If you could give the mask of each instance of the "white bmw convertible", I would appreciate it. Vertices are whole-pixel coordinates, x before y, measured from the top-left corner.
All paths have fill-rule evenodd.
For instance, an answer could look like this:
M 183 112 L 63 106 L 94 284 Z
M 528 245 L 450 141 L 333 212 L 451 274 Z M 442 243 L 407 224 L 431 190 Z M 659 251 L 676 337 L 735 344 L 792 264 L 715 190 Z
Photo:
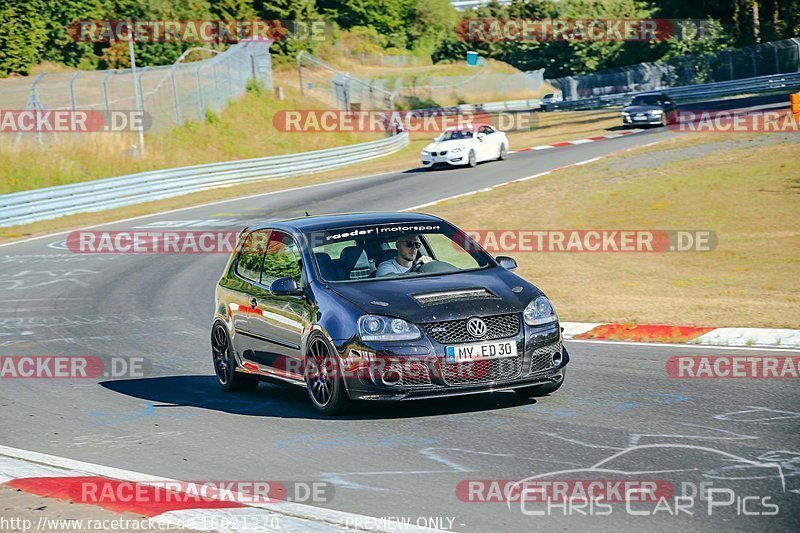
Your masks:
M 509 142 L 505 133 L 497 130 L 488 124 L 473 124 L 466 126 L 449 128 L 423 149 L 421 153 L 421 163 L 426 168 L 430 168 L 436 165 L 468 166 L 473 167 L 479 162 L 493 160 L 504 160 L 508 152 Z

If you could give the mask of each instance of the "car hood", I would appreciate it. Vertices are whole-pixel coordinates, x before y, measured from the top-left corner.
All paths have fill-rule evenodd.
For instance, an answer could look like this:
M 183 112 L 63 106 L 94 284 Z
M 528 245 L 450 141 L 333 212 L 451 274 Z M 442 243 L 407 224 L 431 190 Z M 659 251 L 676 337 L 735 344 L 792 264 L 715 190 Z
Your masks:
M 542 294 L 535 286 L 501 267 L 444 275 L 418 277 L 407 279 L 397 278 L 382 280 L 330 284 L 329 288 L 368 313 L 386 315 L 405 319 L 411 322 L 422 323 L 470 317 L 522 312 L 532 299 Z M 443 303 L 434 303 L 437 294 L 445 292 L 484 289 L 490 292 L 493 297 L 473 297 L 448 301 Z M 518 287 L 517 292 L 511 290 Z
M 660 106 L 646 105 L 642 105 L 640 106 L 628 106 L 623 109 L 623 112 L 632 113 L 630 114 L 639 113 L 646 113 L 652 111 L 658 110 L 660 111 L 664 109 Z
M 431 143 L 426 146 L 423 150 L 428 152 L 433 151 L 452 150 L 458 147 L 467 147 L 469 143 L 469 140 L 463 139 L 459 139 L 457 140 L 450 140 Z

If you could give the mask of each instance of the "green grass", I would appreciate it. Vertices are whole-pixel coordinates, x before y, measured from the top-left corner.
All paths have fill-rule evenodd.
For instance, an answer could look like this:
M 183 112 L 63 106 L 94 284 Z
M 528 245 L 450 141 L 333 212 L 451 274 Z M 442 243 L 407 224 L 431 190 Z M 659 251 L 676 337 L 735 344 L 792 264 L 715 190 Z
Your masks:
M 562 319 L 571 321 L 660 323 L 726 327 L 777 327 L 800 328 L 800 297 L 797 292 L 800 267 L 800 188 L 796 178 L 798 142 L 758 143 L 753 139 L 715 133 L 682 135 L 649 148 L 487 192 L 446 202 L 426 210 L 451 220 L 464 229 L 631 229 L 710 230 L 716 232 L 719 244 L 712 252 L 650 253 L 509 253 L 519 261 L 519 273 L 541 287 L 553 300 Z M 681 158 L 681 151 L 688 151 L 706 144 L 704 153 Z M 670 149 L 670 161 L 656 160 L 656 154 Z
M 131 156 L 130 145 L 138 142 L 134 135 L 105 133 L 85 134 L 79 142 L 67 136 L 51 139 L 43 147 L 31 140 L 16 145 L 11 135 L 0 139 L 0 194 L 50 186 L 74 183 L 107 177 L 156 169 L 240 159 L 286 154 L 346 145 L 381 138 L 379 134 L 323 133 L 307 134 L 278 132 L 271 121 L 278 110 L 320 108 L 324 106 L 303 100 L 290 88 L 285 90 L 286 100 L 278 101 L 270 91 L 251 90 L 220 113 L 206 112 L 206 123 L 188 122 L 169 130 L 144 135 L 146 150 L 141 158 L 135 159 Z

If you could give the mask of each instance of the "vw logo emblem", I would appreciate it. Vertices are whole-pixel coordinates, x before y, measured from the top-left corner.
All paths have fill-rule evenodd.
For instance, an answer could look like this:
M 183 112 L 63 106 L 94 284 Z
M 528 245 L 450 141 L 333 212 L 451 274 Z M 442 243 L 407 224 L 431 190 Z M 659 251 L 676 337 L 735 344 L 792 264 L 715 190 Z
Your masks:
M 487 328 L 485 322 L 481 319 L 476 317 L 469 319 L 466 325 L 467 332 L 472 336 L 476 338 L 484 337 L 487 332 Z

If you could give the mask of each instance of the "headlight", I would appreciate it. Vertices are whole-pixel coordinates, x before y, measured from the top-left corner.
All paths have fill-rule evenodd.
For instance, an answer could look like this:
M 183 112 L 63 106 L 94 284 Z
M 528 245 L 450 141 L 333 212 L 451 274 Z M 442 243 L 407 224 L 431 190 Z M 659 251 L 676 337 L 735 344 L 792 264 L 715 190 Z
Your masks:
M 624 112 L 624 111 L 621 113 L 623 117 L 629 117 L 630 115 L 630 113 L 628 112 Z
M 359 318 L 358 323 L 358 329 L 361 339 L 365 341 L 383 341 L 412 340 L 420 338 L 421 334 L 417 326 L 402 319 L 377 315 L 364 315 Z
M 463 151 L 463 147 L 458 147 L 453 149 L 449 152 L 453 153 L 457 153 Z
M 663 115 L 663 111 L 661 110 L 654 110 L 650 112 L 652 113 L 651 114 L 655 116 Z
M 425 150 L 424 149 L 421 153 L 421 155 L 425 156 L 429 156 L 430 154 L 431 153 Z
M 529 325 L 534 326 L 552 323 L 558 320 L 556 313 L 548 299 L 544 296 L 540 296 L 528 304 L 523 313 L 524 322 Z

